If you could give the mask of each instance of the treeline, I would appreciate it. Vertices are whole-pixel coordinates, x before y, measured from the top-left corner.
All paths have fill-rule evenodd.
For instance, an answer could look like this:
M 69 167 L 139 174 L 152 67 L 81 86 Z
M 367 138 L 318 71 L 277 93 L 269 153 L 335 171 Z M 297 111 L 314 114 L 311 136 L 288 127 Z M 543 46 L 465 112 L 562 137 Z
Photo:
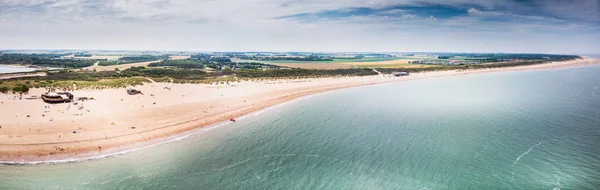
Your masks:
M 480 60 L 484 62 L 501 62 L 507 60 L 541 60 L 558 61 L 568 59 L 574 59 L 581 58 L 581 57 L 574 55 L 563 55 L 541 54 L 500 54 L 491 57 L 477 58 L 467 58 L 464 60 Z
M 208 54 L 195 54 L 197 55 L 192 55 L 191 54 L 190 59 L 195 60 L 206 60 L 210 59 L 212 55 Z
M 75 56 L 73 57 L 92 57 L 92 54 L 86 53 L 77 53 L 73 55 Z
M 565 57 L 555 58 L 551 60 L 540 60 L 520 61 L 510 62 L 496 63 L 478 64 L 456 65 L 442 65 L 429 67 L 411 68 L 377 68 L 377 70 L 383 73 L 390 74 L 393 72 L 422 72 L 437 71 L 450 70 L 473 69 L 484 69 L 512 67 L 521 66 L 526 66 L 531 65 L 542 64 L 554 61 L 564 61 L 571 60 L 579 58 L 579 56 L 563 56 Z
M 103 60 L 99 62 L 98 65 L 100 66 L 104 66 L 117 65 L 121 62 L 119 61 L 111 61 Z
M 224 63 L 231 62 L 231 59 L 227 57 L 211 57 L 209 60 L 209 61 L 214 62 Z
M 201 60 L 207 62 L 231 62 L 231 59 L 228 57 L 214 57 L 213 55 L 207 54 L 198 54 L 194 55 L 191 55 L 189 59 L 192 60 Z
M 263 70 L 240 70 L 235 72 L 237 76 L 254 78 L 259 77 L 298 77 L 321 76 L 359 76 L 376 75 L 378 74 L 371 69 L 362 68 L 364 69 L 354 68 L 352 69 L 342 69 L 328 70 L 306 69 L 285 69 Z
M 139 56 L 127 56 L 119 58 L 120 64 L 123 63 L 143 62 L 152 61 L 163 59 L 167 59 L 170 57 L 167 55 L 162 55 L 158 56 L 150 55 L 141 55 Z
M 90 66 L 96 62 L 92 60 L 86 60 L 64 59 L 59 59 L 66 54 L 10 54 L 0 54 L 0 64 L 21 64 L 41 66 L 51 67 L 74 68 L 80 68 Z
M 154 63 L 152 63 L 147 66 L 152 67 L 161 67 L 165 66 L 169 67 L 186 68 L 204 69 L 205 65 L 207 62 L 206 60 L 192 59 L 186 59 L 182 60 L 164 60 L 160 62 Z
M 282 67 L 276 65 L 266 64 L 255 62 L 214 62 L 206 64 L 206 66 L 217 70 L 230 69 L 238 70 L 241 69 L 278 69 Z
M 208 67 L 216 70 L 231 69 L 259 69 L 264 68 L 277 69 L 282 67 L 274 65 L 252 62 L 213 62 L 205 60 L 197 60 L 189 59 L 187 60 L 166 60 L 156 63 L 152 63 L 147 66 L 152 67 L 171 67 L 193 69 L 202 69 Z
M 156 63 L 152 63 L 147 66 L 152 67 L 172 67 L 188 69 L 203 69 L 207 67 L 217 70 L 232 69 L 232 70 L 247 69 L 265 69 L 263 68 L 277 69 L 281 67 L 274 65 L 260 63 L 256 62 L 231 62 L 231 59 L 227 57 L 212 57 L 207 54 L 198 54 L 196 55 L 192 55 L 189 59 L 179 60 L 165 60 Z
M 243 55 L 245 56 L 238 56 L 239 59 L 243 59 L 261 61 L 276 61 L 281 60 L 300 61 L 333 61 L 333 59 L 329 57 L 317 56 L 311 55 L 303 57 L 295 57 L 275 56 L 262 57 L 252 56 L 247 56 Z
M 498 54 L 490 53 L 446 53 L 438 55 L 438 59 L 449 59 L 453 58 L 457 56 L 466 57 L 466 60 L 488 60 L 488 62 L 492 62 L 496 60 L 512 59 L 529 60 L 543 60 L 541 59 L 550 60 L 571 59 L 580 58 L 579 56 L 573 55 L 548 54 L 536 54 L 514 53 L 516 54 L 508 53 L 502 53 Z

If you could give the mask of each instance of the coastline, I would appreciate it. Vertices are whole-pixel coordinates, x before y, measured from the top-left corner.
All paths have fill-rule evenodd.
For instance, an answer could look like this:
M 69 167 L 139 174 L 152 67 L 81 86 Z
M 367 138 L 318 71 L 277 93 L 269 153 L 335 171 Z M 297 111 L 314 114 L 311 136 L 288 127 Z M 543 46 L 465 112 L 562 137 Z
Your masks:
M 24 107 L 18 104 L 26 100 L 11 100 L 3 102 L 0 121 L 7 121 L 8 125 L 0 122 L 0 163 L 9 164 L 29 164 L 59 162 L 68 162 L 107 157 L 182 139 L 229 123 L 229 118 L 239 119 L 285 103 L 315 94 L 347 88 L 412 80 L 470 74 L 494 72 L 552 69 L 599 64 L 598 59 L 581 59 L 576 61 L 559 62 L 525 66 L 488 69 L 418 73 L 413 74 L 409 77 L 372 76 L 364 77 L 341 77 L 318 79 L 279 80 L 263 82 L 243 82 L 235 86 L 195 85 L 203 88 L 193 89 L 194 85 L 159 83 L 144 85 L 143 91 L 157 92 L 157 98 L 146 95 L 140 99 L 133 96 L 114 95 L 125 90 L 121 89 L 105 90 L 105 93 L 82 90 L 74 93 L 95 96 L 103 106 L 91 104 L 92 113 L 83 111 L 84 116 L 68 116 L 72 112 L 57 114 L 55 121 L 49 122 L 44 117 L 17 117 L 30 112 L 41 113 L 39 107 L 45 105 L 41 101 L 29 102 Z M 150 108 L 137 106 L 138 103 L 147 105 L 151 102 L 173 101 L 166 105 Z M 186 99 L 186 92 L 190 95 L 204 94 L 204 96 L 180 103 L 177 100 Z M 154 88 L 156 86 L 167 86 L 171 85 L 174 91 Z M 123 97 L 131 102 L 125 106 L 117 100 Z M 111 125 L 110 117 L 117 117 L 117 124 Z M 68 134 L 74 128 L 78 129 L 79 134 Z M 173 100 L 174 95 L 180 94 L 182 98 Z M 16 119 L 8 117 L 18 111 Z M 136 126 L 141 130 L 135 130 L 126 127 Z M 116 96 L 104 102 L 104 97 Z M 28 105 L 39 106 L 32 110 Z M 43 89 L 34 89 L 37 94 Z M 130 124 L 120 125 L 128 120 Z M 236 94 L 244 90 L 252 91 Z M 125 109 L 115 113 L 115 109 Z M 16 110 L 7 110 L 7 106 Z M 15 109 L 15 104 L 21 106 Z M 61 134 L 65 140 L 59 138 Z M 208 96 L 205 91 L 210 91 Z M 101 146 L 103 150 L 97 150 Z

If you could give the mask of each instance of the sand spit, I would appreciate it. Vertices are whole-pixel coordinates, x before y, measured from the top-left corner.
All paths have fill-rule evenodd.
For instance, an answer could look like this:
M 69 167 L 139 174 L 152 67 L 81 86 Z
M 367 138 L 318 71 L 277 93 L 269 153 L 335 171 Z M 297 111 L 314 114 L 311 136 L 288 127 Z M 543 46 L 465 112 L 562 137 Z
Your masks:
M 205 129 L 201 127 L 220 124 L 275 105 L 312 94 L 352 87 L 437 77 L 490 72 L 547 69 L 598 64 L 600 61 L 596 59 L 579 59 L 579 60 L 518 67 L 475 70 L 447 71 L 420 73 L 414 73 L 407 77 L 394 77 L 386 75 L 359 77 L 340 77 L 301 79 L 245 81 L 216 85 L 212 84 L 187 84 L 151 83 L 136 87 L 144 94 L 128 95 L 125 89 L 89 90 L 78 90 L 71 92 L 77 97 L 88 97 L 86 101 L 79 101 L 75 104 L 48 104 L 39 99 L 26 99 L 25 97 L 38 96 L 43 93 L 45 89 L 32 89 L 30 94 L 19 100 L 18 96 L 4 94 L 0 95 L 0 162 L 12 162 L 16 163 L 55 160 L 71 160 L 112 154 L 166 141 Z

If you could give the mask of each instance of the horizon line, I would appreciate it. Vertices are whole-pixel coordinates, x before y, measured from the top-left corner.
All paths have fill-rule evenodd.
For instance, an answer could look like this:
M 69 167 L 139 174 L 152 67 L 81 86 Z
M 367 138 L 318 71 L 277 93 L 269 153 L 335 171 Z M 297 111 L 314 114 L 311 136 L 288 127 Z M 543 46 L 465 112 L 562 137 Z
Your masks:
M 489 53 L 502 54 L 548 54 L 571 55 L 579 55 L 600 54 L 600 52 L 594 52 L 572 53 L 556 53 L 534 52 L 475 52 L 453 51 L 254 51 L 256 50 L 248 51 L 216 51 L 194 50 L 152 50 L 130 49 L 49 49 L 38 49 L 36 48 L 32 49 L 12 48 L 7 49 L 0 49 L 0 54 L 3 51 L 120 51 L 143 52 L 174 52 L 197 53 L 258 53 L 462 53 L 485 54 Z

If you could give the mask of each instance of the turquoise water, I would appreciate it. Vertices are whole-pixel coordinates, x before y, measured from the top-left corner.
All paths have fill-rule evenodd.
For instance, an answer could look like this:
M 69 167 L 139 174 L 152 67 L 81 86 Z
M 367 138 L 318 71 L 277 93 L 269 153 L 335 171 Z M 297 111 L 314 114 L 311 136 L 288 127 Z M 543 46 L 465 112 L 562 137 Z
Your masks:
M 438 78 L 348 89 L 317 95 L 287 104 L 186 139 L 110 158 L 74 163 L 27 166 L 0 166 L 0 189 L 255 189 L 599 189 L 600 180 L 600 66 L 538 71 L 510 72 Z

